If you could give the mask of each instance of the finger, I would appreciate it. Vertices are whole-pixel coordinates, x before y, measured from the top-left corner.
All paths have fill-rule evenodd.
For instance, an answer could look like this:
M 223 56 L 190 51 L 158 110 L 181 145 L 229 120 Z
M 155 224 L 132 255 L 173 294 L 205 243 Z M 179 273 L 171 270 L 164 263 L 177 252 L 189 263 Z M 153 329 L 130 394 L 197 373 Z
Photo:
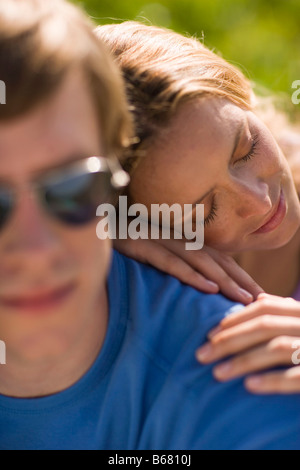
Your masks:
M 231 299 L 235 301 L 240 302 L 247 304 L 253 301 L 253 295 L 242 288 L 241 288 L 239 284 L 233 280 L 229 274 L 210 256 L 210 254 L 204 251 L 200 251 L 195 255 L 191 255 L 191 252 L 185 255 L 185 259 L 192 267 L 198 271 L 208 279 L 216 283 L 219 287 L 221 292 L 226 296 Z
M 141 239 L 135 240 L 128 238 L 126 240 L 122 240 L 118 239 L 113 240 L 113 245 L 114 249 L 127 256 L 135 259 L 141 262 L 146 263 L 145 255 L 147 252 L 149 250 L 156 249 L 155 243 L 151 241 Z M 147 251 L 147 247 L 148 245 L 148 249 Z
M 150 264 L 158 269 L 167 273 L 175 277 L 181 281 L 197 289 L 207 293 L 217 293 L 219 290 L 219 286 L 196 271 L 186 262 L 175 254 L 160 244 L 147 240 L 134 240 L 126 250 L 128 256 L 132 256 L 136 259 L 144 263 Z M 139 241 L 139 246 L 137 247 L 137 241 Z M 149 247 L 151 242 L 151 249 Z
M 151 253 L 151 260 L 149 260 L 149 264 L 177 278 L 182 282 L 191 286 L 203 292 L 210 293 L 215 293 L 219 292 L 219 286 L 214 282 L 206 278 L 201 274 L 194 270 L 190 265 L 167 250 L 162 251 L 159 249 L 156 254 Z
M 218 263 L 238 285 L 244 289 L 248 292 L 252 294 L 254 300 L 261 294 L 265 292 L 264 291 L 245 270 L 240 267 L 232 257 L 221 254 L 217 253 L 218 254 L 212 254 L 213 257 Z
M 241 285 L 237 282 L 236 282 L 232 276 L 234 270 L 232 268 L 232 272 L 229 272 L 220 265 L 212 258 L 209 257 L 209 255 L 202 253 L 203 258 L 198 260 L 198 264 L 197 269 L 204 273 L 207 278 L 210 279 L 218 284 L 221 292 L 226 296 L 231 299 L 238 302 L 242 302 L 244 304 L 248 304 L 253 301 L 253 295 L 248 291 L 241 287 Z
M 285 371 L 276 372 L 272 372 L 256 376 L 251 376 L 246 378 L 244 382 L 245 386 L 249 392 L 257 394 L 291 394 L 300 392 L 300 367 L 296 366 Z
M 197 350 L 197 356 L 200 362 L 206 363 L 210 363 L 216 360 L 223 358 L 232 354 L 236 354 L 280 336 L 292 336 L 290 337 L 300 336 L 300 319 L 295 317 L 288 317 L 264 315 L 220 332 L 213 337 L 209 342 Z
M 220 331 L 227 329 L 260 316 L 265 315 L 293 316 L 298 317 L 300 316 L 300 303 L 290 298 L 284 298 L 265 294 L 261 294 L 257 301 L 244 308 L 243 310 L 230 314 L 221 321 L 219 325 L 208 333 L 208 337 L 211 338 Z
M 262 290 L 248 274 L 243 271 L 232 258 L 219 253 L 215 250 L 205 247 L 200 251 L 194 253 L 182 250 L 182 243 L 177 240 L 172 240 L 168 247 L 173 252 L 183 259 L 192 267 L 208 279 L 218 284 L 220 290 L 224 295 L 233 300 L 245 304 L 251 303 L 256 295 L 262 291 Z M 253 293 L 248 291 L 246 287 L 250 287 Z M 242 283 L 238 282 L 241 278 Z
M 225 271 L 214 260 L 211 256 L 204 251 L 195 255 L 190 252 L 183 250 L 183 243 L 179 240 L 167 240 L 168 244 L 164 243 L 167 241 L 152 242 L 149 240 L 126 240 L 126 243 L 123 241 L 116 243 L 115 247 L 128 256 L 130 256 L 142 262 L 150 264 L 159 269 L 204 292 L 211 293 L 217 293 L 220 289 L 224 295 L 233 300 L 244 304 L 248 304 L 253 300 L 253 296 L 245 290 L 241 289 L 237 283 L 231 279 Z
M 213 374 L 217 380 L 224 381 L 239 377 L 247 374 L 264 370 L 276 366 L 293 365 L 292 359 L 294 351 L 293 345 L 298 338 L 284 337 L 285 336 L 276 338 L 268 343 L 250 350 L 216 366 L 213 370 Z
M 278 301 L 280 302 L 285 300 L 286 299 L 290 299 L 296 301 L 291 297 L 284 297 L 267 293 L 268 292 L 263 292 L 258 295 L 257 300 L 261 300 L 266 299 L 270 301 Z
M 244 304 L 250 304 L 253 300 L 253 295 L 245 289 L 241 288 L 239 284 L 233 280 L 229 274 L 213 259 L 209 255 L 202 253 L 202 259 L 197 261 L 195 268 L 203 274 L 207 278 L 218 284 L 219 288 L 223 295 L 234 301 L 243 303 Z

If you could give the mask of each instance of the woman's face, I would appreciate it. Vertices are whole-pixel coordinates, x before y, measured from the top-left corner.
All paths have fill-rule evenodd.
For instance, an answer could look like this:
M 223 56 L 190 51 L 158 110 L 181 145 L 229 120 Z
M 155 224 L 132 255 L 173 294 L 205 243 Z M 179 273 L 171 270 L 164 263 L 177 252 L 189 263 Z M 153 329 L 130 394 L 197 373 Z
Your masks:
M 228 100 L 219 98 L 204 98 L 183 104 L 167 128 L 163 128 L 158 138 L 147 148 L 145 157 L 140 162 L 132 178 L 130 189 L 130 195 L 133 202 L 144 203 L 150 210 L 150 205 L 163 203 L 172 204 L 203 203 L 205 218 L 205 244 L 224 251 L 238 251 L 277 248 L 287 243 L 296 232 L 300 222 L 300 206 L 288 164 L 285 158 L 269 130 L 253 112 L 244 110 Z

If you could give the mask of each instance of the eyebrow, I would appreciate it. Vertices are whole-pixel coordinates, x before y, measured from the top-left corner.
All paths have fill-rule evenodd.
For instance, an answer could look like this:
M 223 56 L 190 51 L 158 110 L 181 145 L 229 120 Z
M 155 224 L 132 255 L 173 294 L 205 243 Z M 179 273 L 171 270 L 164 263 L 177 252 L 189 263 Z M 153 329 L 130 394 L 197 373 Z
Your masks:
M 235 136 L 233 147 L 232 152 L 231 150 L 231 155 L 230 159 L 231 159 L 235 152 L 238 146 L 242 133 L 244 129 L 245 124 L 245 120 L 243 120 L 240 125 Z M 214 187 L 209 190 L 196 201 L 191 205 L 195 206 L 196 204 L 200 204 L 214 189 Z

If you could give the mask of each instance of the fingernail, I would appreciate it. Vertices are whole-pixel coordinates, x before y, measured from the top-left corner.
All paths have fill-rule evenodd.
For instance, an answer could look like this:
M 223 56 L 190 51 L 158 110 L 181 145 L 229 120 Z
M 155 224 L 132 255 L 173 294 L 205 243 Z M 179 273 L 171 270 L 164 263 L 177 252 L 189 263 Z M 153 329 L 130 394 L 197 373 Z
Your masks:
M 219 291 L 219 287 L 218 284 L 215 283 L 215 282 L 207 280 L 206 282 L 209 287 L 213 288 L 215 292 L 218 292 Z
M 258 294 L 257 299 L 260 300 L 258 299 L 262 299 L 268 296 L 267 295 L 267 294 L 263 292 L 263 293 Z
M 218 378 L 226 378 L 232 370 L 232 364 L 231 362 L 228 362 L 224 363 L 215 367 L 213 372 L 217 379 Z
M 263 381 L 261 377 L 257 376 L 254 376 L 247 378 L 246 381 L 245 380 L 247 386 L 249 386 L 249 388 L 253 388 L 254 389 L 259 388 L 262 384 Z
M 251 294 L 247 291 L 241 288 L 239 288 L 238 291 L 242 297 L 246 300 L 253 300 L 253 298 L 252 294 Z
M 219 324 L 218 326 L 209 331 L 209 333 L 207 335 L 209 339 L 210 339 L 220 332 L 221 330 L 222 332 L 222 328 Z
M 196 355 L 198 360 L 201 361 L 205 361 L 209 359 L 211 357 L 213 349 L 210 344 L 206 344 L 206 345 L 198 349 Z

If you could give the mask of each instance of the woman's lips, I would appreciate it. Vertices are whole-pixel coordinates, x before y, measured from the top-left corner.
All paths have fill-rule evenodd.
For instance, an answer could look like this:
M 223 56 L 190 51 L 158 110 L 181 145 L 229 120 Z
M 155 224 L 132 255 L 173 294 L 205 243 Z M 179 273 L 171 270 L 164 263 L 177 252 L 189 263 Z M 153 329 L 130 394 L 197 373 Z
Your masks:
M 257 234 L 270 232 L 274 230 L 280 225 L 284 218 L 285 217 L 287 208 L 286 209 L 286 204 L 284 196 L 282 190 L 281 191 L 279 201 L 274 212 L 267 222 L 264 223 L 260 228 L 253 232 L 253 234 Z
M 8 297 L 6 298 L 4 297 L 0 298 L 0 304 L 5 307 L 14 309 L 22 312 L 32 313 L 45 311 L 55 307 L 59 307 L 59 304 L 66 300 L 68 296 L 72 293 L 75 287 L 75 283 L 73 282 L 61 287 L 57 288 L 47 292 L 41 293 L 29 294 L 24 294 L 21 296 Z

